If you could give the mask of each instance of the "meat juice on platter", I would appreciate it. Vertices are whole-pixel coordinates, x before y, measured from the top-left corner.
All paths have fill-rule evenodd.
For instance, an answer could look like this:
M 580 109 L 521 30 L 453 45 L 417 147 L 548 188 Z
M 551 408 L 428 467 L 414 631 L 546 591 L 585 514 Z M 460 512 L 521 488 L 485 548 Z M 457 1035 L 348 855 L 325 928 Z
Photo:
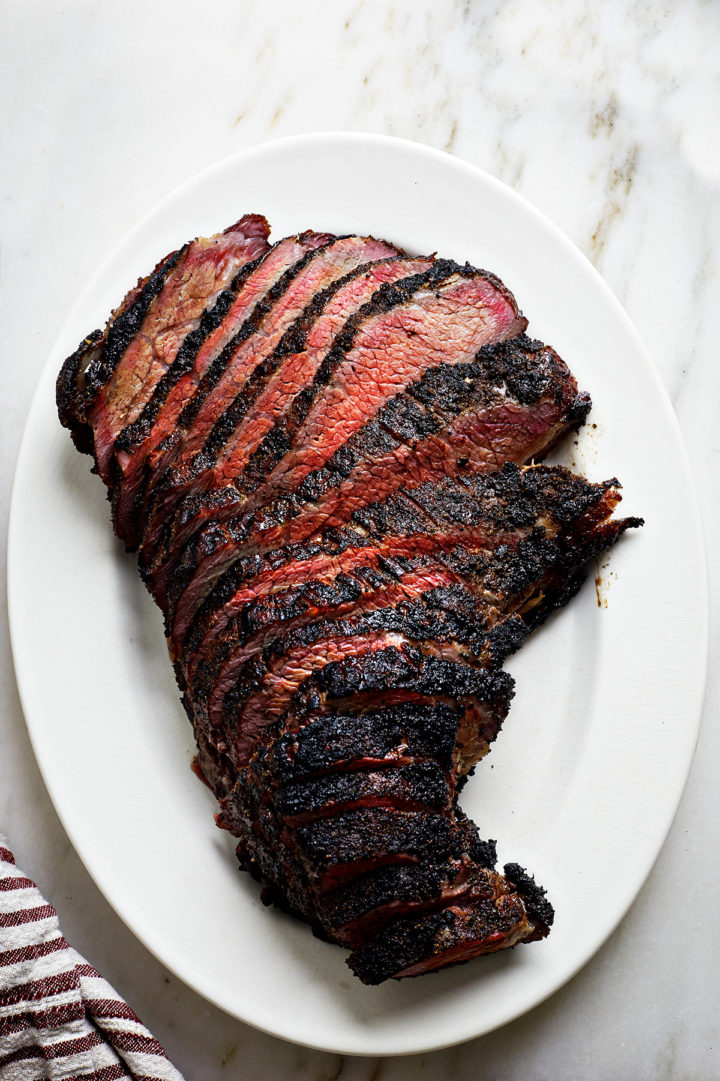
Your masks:
M 196 239 L 162 259 L 63 365 L 56 386 L 60 420 L 107 486 L 116 534 L 139 556 L 140 575 L 163 612 L 172 663 L 198 746 L 194 767 L 220 802 L 216 824 L 236 837 L 239 864 L 262 884 L 262 898 L 307 921 L 318 936 L 350 950 L 349 967 L 366 984 L 413 976 L 548 936 L 554 917 L 552 905 L 531 874 L 514 862 L 496 869 L 495 841 L 485 840 L 457 804 L 461 788 L 500 731 L 514 692 L 503 663 L 552 612 L 569 602 L 584 580 L 586 565 L 642 520 L 611 517 L 621 497 L 616 479 L 594 483 L 563 468 L 536 464 L 565 436 L 583 425 L 592 404 L 556 351 L 526 334 L 527 325 L 510 290 L 493 273 L 434 256 L 416 256 L 372 237 L 309 231 L 271 243 L 267 219 L 250 213 L 216 237 Z

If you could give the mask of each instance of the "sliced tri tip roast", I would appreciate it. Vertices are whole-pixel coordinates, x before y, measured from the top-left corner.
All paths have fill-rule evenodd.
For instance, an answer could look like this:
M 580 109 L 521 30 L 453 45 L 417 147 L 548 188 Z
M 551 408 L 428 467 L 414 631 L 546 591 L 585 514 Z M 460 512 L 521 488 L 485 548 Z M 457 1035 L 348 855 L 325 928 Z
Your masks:
M 583 424 L 591 404 L 556 351 L 526 335 L 527 324 L 509 290 L 491 273 L 440 258 L 412 255 L 373 237 L 305 231 L 270 243 L 266 218 L 251 213 L 217 236 L 195 240 L 161 260 L 64 364 L 57 383 L 59 417 L 108 487 L 116 532 L 138 555 L 143 579 L 164 612 L 171 656 L 199 749 L 194 767 L 219 799 L 218 824 L 237 837 L 239 862 L 264 885 L 264 898 L 307 920 L 318 936 L 351 949 L 350 967 L 366 983 L 417 975 L 548 935 L 554 912 L 541 887 L 516 863 L 496 871 L 495 841 L 485 841 L 457 805 L 462 784 L 498 735 L 513 696 L 513 682 L 501 666 L 530 633 L 579 590 L 587 564 L 641 520 L 611 517 L 621 497 L 617 480 L 594 484 L 564 469 L 537 464 L 563 437 Z

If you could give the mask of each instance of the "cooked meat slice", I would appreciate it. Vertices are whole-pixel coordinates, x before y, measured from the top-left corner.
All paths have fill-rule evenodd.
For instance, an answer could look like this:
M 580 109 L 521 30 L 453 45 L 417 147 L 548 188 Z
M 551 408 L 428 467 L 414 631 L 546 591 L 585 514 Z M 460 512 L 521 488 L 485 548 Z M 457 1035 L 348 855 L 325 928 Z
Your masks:
M 276 886 L 287 883 L 280 900 L 310 921 L 321 936 L 354 948 L 403 913 L 423 914 L 447 906 L 450 900 L 477 892 L 477 884 L 495 864 L 495 842 L 480 840 L 477 829 L 459 809 L 452 810 L 452 794 L 446 791 L 446 826 L 440 832 L 439 839 L 444 855 L 432 863 L 417 860 L 417 851 L 428 838 L 434 847 L 438 840 L 437 817 L 427 812 L 402 816 L 396 808 L 383 817 L 352 816 L 324 807 L 328 828 L 313 836 L 313 845 L 320 835 L 324 868 L 332 869 L 328 876 L 318 877 L 316 859 L 307 860 L 308 831 L 288 828 L 287 819 L 277 815 L 277 802 L 264 788 L 264 770 L 252 780 L 243 770 L 229 799 L 222 801 L 223 813 L 220 824 L 240 836 L 239 855 L 244 866 Z M 363 846 L 361 839 L 369 826 L 373 835 L 391 837 L 391 844 L 382 843 L 375 852 L 378 863 L 370 870 L 361 850 L 379 843 L 376 839 Z M 322 779 L 334 783 L 365 783 L 369 774 L 331 774 Z M 346 862 L 338 864 L 339 853 L 328 855 L 337 842 L 342 846 Z M 400 770 L 388 769 L 377 775 L 379 783 Z
M 529 466 L 521 468 L 507 461 L 500 470 L 486 475 L 464 476 L 421 485 L 408 493 L 399 493 L 384 501 L 367 506 L 352 516 L 353 528 L 365 530 L 369 537 L 410 536 L 413 528 L 419 536 L 428 531 L 431 535 L 453 528 L 454 547 L 465 546 L 467 535 L 464 530 L 482 528 L 481 536 L 499 537 L 499 544 L 510 544 L 512 535 L 525 536 L 535 527 L 542 525 L 551 535 L 583 518 L 592 524 L 596 517 L 603 520 L 619 501 L 618 483 L 615 478 L 596 484 L 560 466 Z M 609 509 L 604 501 L 611 495 L 614 501 Z M 469 533 L 470 543 L 475 534 Z
M 493 469 L 508 456 L 519 463 L 532 456 L 540 456 L 559 436 L 582 421 L 587 403 L 559 358 L 545 358 L 535 381 L 519 378 L 517 354 L 522 351 L 507 343 L 497 349 L 505 353 L 504 368 L 490 350 L 482 363 L 444 367 L 444 378 L 436 368 L 425 376 L 435 375 L 436 409 L 431 417 L 424 402 L 426 432 L 438 425 L 446 425 L 418 442 L 399 444 L 380 415 L 365 426 L 331 461 L 327 468 L 307 477 L 297 493 L 281 498 L 254 516 L 244 516 L 227 524 L 213 522 L 199 532 L 187 546 L 168 595 L 173 617 L 174 638 L 184 635 L 188 619 L 215 580 L 248 548 L 277 548 L 299 540 L 316 530 L 357 521 L 365 505 L 401 485 L 406 493 L 424 485 L 428 477 L 438 479 L 462 471 L 479 472 Z M 452 394 L 452 377 L 456 372 L 467 392 L 468 412 L 453 417 L 462 393 Z M 401 407 L 408 424 L 408 412 L 422 408 L 409 393 L 389 403 L 397 415 Z M 424 379 L 414 386 L 419 397 L 428 397 Z M 493 382 L 505 369 L 507 382 L 498 388 Z M 342 509 L 329 513 L 329 501 L 341 500 Z M 514 400 L 508 395 L 519 386 L 526 388 Z M 497 400 L 494 406 L 480 400 L 494 394 Z M 459 443 L 453 438 L 465 424 L 466 429 Z M 546 399 L 533 405 L 534 395 L 544 393 Z M 529 347 L 524 360 L 535 355 Z M 505 419 L 498 424 L 498 409 Z M 407 520 L 412 525 L 413 507 Z M 476 374 L 463 376 L 469 370 Z
M 293 434 L 293 442 L 270 476 L 251 497 L 257 506 L 272 496 L 277 485 L 292 491 L 308 472 L 322 465 L 362 424 L 369 420 L 386 401 L 404 389 L 430 367 L 443 362 L 458 363 L 469 361 L 485 343 L 516 335 L 526 327 L 513 299 L 495 279 L 481 271 L 438 260 L 428 272 L 382 288 L 349 321 L 335 340 L 311 384 L 296 399 L 281 425 L 276 425 L 257 452 L 262 456 L 265 442 L 277 446 Z M 186 542 L 206 519 L 221 517 L 230 518 L 244 505 L 256 481 L 244 475 L 237 483 L 197 498 L 187 497 L 167 525 L 165 545 L 142 554 L 142 565 L 161 603 L 165 594 L 165 585 Z
M 578 395 L 574 378 L 554 351 L 524 337 L 484 347 L 473 364 L 433 368 L 405 394 L 396 396 L 338 450 L 323 467 L 308 474 L 297 489 L 257 515 L 253 529 L 263 532 L 263 543 L 289 544 L 328 527 L 339 527 L 350 520 L 354 512 L 399 490 L 408 491 L 425 483 L 460 474 L 487 473 L 502 468 L 503 464 L 541 458 L 562 436 L 584 422 L 590 403 L 586 395 Z
M 347 962 L 354 973 L 366 984 L 378 984 L 389 978 L 397 979 L 418 975 L 546 936 L 553 921 L 553 912 L 542 891 L 525 874 L 518 890 L 507 878 L 488 872 L 471 896 L 464 896 L 441 910 L 418 918 L 404 917 L 395 921 L 352 953 Z M 518 865 L 507 865 L 506 875 Z
M 503 617 L 556 594 L 570 572 L 578 572 L 586 560 L 608 546 L 627 524 L 613 522 L 609 532 L 593 522 L 580 535 L 578 523 L 566 532 L 546 514 L 543 525 L 516 535 L 500 534 L 507 541 L 493 549 L 463 546 L 462 551 L 439 552 L 413 560 L 378 558 L 378 567 L 349 565 L 354 572 L 307 581 L 301 585 L 269 592 L 267 578 L 257 598 L 253 583 L 216 612 L 201 642 L 196 637 L 183 652 L 188 659 L 185 674 L 200 695 L 209 688 L 228 664 L 234 672 L 250 657 L 268 647 L 274 639 L 325 617 L 337 619 L 421 600 L 439 617 L 452 618 L 452 631 L 459 639 L 495 625 Z M 245 606 L 237 603 L 241 594 L 248 598 Z M 598 499 L 604 499 L 603 491 L 596 492 Z
M 317 376 L 283 431 L 272 432 L 275 443 L 283 437 L 292 456 L 281 460 L 259 490 L 254 503 L 259 506 L 278 491 L 293 491 L 309 472 L 320 467 L 390 399 L 414 382 L 428 369 L 442 363 L 456 364 L 471 360 L 484 344 L 516 336 L 525 329 L 526 320 L 520 315 L 514 298 L 494 276 L 468 266 L 462 267 L 440 259 L 413 287 L 412 279 L 384 289 L 347 324 Z
M 393 636 L 377 636 L 375 640 L 356 638 L 339 642 L 337 652 L 326 656 L 327 663 L 305 676 L 288 707 L 282 724 L 291 740 L 310 723 L 317 724 L 323 715 L 341 713 L 351 715 L 367 711 L 412 710 L 424 724 L 436 709 L 453 712 L 457 755 L 454 766 L 459 773 L 466 773 L 487 751 L 500 730 L 513 694 L 513 681 L 507 673 L 486 671 L 429 656 L 412 644 L 392 645 Z M 266 740 L 276 738 L 272 717 L 260 715 L 254 707 L 247 718 L 241 704 L 234 713 L 231 701 L 226 704 L 222 727 L 212 727 L 202 720 L 186 695 L 183 700 L 197 735 L 212 746 L 214 754 L 221 756 L 222 772 L 232 773 L 251 760 Z M 443 763 L 450 747 L 448 730 L 444 729 L 436 737 L 443 740 L 430 756 Z M 314 736 L 303 733 L 298 746 L 315 746 Z M 417 742 L 419 731 L 408 722 L 408 731 Z M 340 661 L 331 659 L 347 649 L 351 654 Z M 367 754 L 372 761 L 371 742 Z M 427 740 L 434 738 L 429 730 Z
M 249 335 L 265 315 L 270 294 L 292 278 L 308 255 L 334 239 L 330 234 L 307 231 L 299 236 L 285 238 L 268 249 L 266 245 L 255 260 L 245 266 L 220 296 L 214 306 L 205 312 L 198 327 L 186 337 L 173 362 L 157 384 L 139 416 L 121 432 L 116 441 L 116 470 L 118 487 L 114 495 L 114 520 L 117 527 L 135 546 L 144 530 L 144 506 L 148 489 L 152 490 L 157 476 L 162 475 L 179 450 L 183 432 L 220 377 L 239 342 Z
M 573 494 L 572 506 L 557 503 L 558 523 L 547 513 L 544 527 L 537 526 L 514 547 L 502 544 L 495 553 L 464 551 L 447 554 L 454 574 L 446 578 L 446 569 L 421 563 L 393 584 L 380 583 L 380 589 L 363 595 L 350 590 L 349 612 L 343 604 L 322 621 L 316 608 L 298 617 L 292 607 L 283 611 L 274 594 L 265 628 L 259 632 L 248 616 L 253 614 L 253 603 L 216 638 L 212 650 L 189 676 L 189 696 L 200 726 L 218 725 L 224 712 L 224 729 L 229 733 L 236 722 L 255 731 L 258 717 L 281 715 L 299 682 L 316 666 L 362 650 L 380 634 L 401 634 L 404 641 L 421 642 L 426 652 L 483 664 L 498 664 L 524 640 L 520 628 L 505 618 L 517 612 L 531 628 L 567 601 L 582 582 L 584 563 L 611 544 L 632 521 L 597 522 L 600 514 L 609 515 L 619 494 L 611 484 L 596 486 L 565 485 L 564 495 Z M 466 515 L 467 503 L 434 499 L 436 492 L 424 490 L 419 508 L 428 517 L 440 518 L 440 507 L 447 517 L 459 509 Z M 339 598 L 335 589 L 329 599 Z
M 301 727 L 304 717 L 329 710 L 394 707 L 404 702 L 418 703 L 423 706 L 454 705 L 461 713 L 456 738 L 458 754 L 457 771 L 464 774 L 488 751 L 489 745 L 496 737 L 507 714 L 514 691 L 512 678 L 505 672 L 489 672 L 429 656 L 416 646 L 405 644 L 401 648 L 389 645 L 331 663 L 317 670 L 299 686 L 284 722 L 286 729 L 291 732 Z
M 423 762 L 371 771 L 360 768 L 340 773 L 282 783 L 273 797 L 275 810 L 287 825 L 297 826 L 314 819 L 361 808 L 386 807 L 402 810 L 430 810 L 441 812 L 451 807 L 454 784 L 446 771 L 435 763 Z
M 250 377 L 247 384 L 223 415 L 222 424 L 231 434 L 222 453 L 223 471 L 232 476 L 239 474 L 248 458 L 282 414 L 287 411 L 296 396 L 314 376 L 336 335 L 353 312 L 366 303 L 380 286 L 426 270 L 432 265 L 432 259 L 393 257 L 361 265 L 316 294 L 299 319 L 288 328 L 272 353 L 259 364 Z M 202 455 L 212 464 L 213 455 Z
M 413 703 L 363 714 L 331 714 L 303 719 L 304 723 L 297 731 L 285 733 L 271 743 L 266 770 L 279 779 L 296 780 L 319 773 L 345 769 L 359 764 L 366 767 L 431 759 L 447 771 L 453 769 L 457 729 L 460 721 L 460 711 L 453 705 L 425 705 Z
M 255 749 L 258 737 L 266 726 L 279 717 L 288 709 L 296 690 L 315 670 L 348 657 L 380 650 L 390 645 L 398 647 L 406 642 L 402 635 L 368 631 L 357 635 L 331 636 L 327 635 L 286 654 L 268 671 L 262 661 L 254 659 L 247 664 L 239 677 L 224 695 L 219 692 L 208 708 L 208 727 L 220 728 L 230 748 L 230 758 L 239 765 L 246 762 Z
M 176 649 L 182 643 L 191 619 L 198 613 L 198 622 L 207 624 L 215 608 L 219 611 L 237 590 L 234 606 L 252 599 L 255 590 L 278 588 L 278 581 L 287 576 L 291 585 L 310 558 L 308 575 L 326 573 L 327 568 L 350 569 L 354 560 L 371 564 L 380 557 L 397 557 L 467 547 L 494 548 L 501 543 L 513 544 L 536 524 L 542 524 L 556 516 L 567 517 L 566 507 L 585 511 L 591 503 L 598 503 L 613 482 L 598 487 L 561 469 L 517 470 L 510 462 L 498 473 L 487 476 L 459 477 L 419 487 L 354 512 L 350 530 L 328 531 L 306 543 L 274 549 L 264 561 L 262 553 L 243 557 L 242 523 L 238 531 L 217 526 L 196 538 L 194 551 L 187 550 L 187 567 L 179 567 L 173 582 L 172 596 L 178 595 L 177 605 L 167 623 Z M 216 594 L 204 605 L 204 597 L 213 587 Z M 285 563 L 297 564 L 288 572 L 281 569 Z
M 196 489 L 201 492 L 226 482 L 230 473 L 234 480 L 233 460 L 247 451 L 247 442 L 234 443 L 233 436 L 240 422 L 248 415 L 269 376 L 283 367 L 288 353 L 281 346 L 284 336 L 312 303 L 317 293 L 368 262 L 397 255 L 399 249 L 375 238 L 350 236 L 334 239 L 309 253 L 274 286 L 254 321 L 252 328 L 239 333 L 227 349 L 223 370 L 211 388 L 200 388 L 202 399 L 198 396 L 180 419 L 181 445 L 175 447 L 171 467 L 157 483 L 151 511 L 151 520 L 146 529 L 143 544 L 144 549 L 150 550 L 166 515 L 184 493 Z M 250 379 L 256 372 L 260 375 L 250 384 Z
M 463 712 L 454 704 L 414 703 L 357 714 L 307 715 L 300 719 L 301 727 L 292 732 L 284 732 L 284 721 L 267 727 L 247 768 L 238 771 L 224 769 L 229 760 L 224 752 L 219 754 L 202 733 L 199 742 L 202 759 L 200 763 L 205 778 L 221 800 L 220 826 L 241 837 L 245 828 L 240 821 L 247 809 L 268 800 L 279 786 L 297 786 L 306 781 L 331 780 L 351 772 L 375 772 L 429 763 L 446 777 L 454 777 L 456 772 L 456 737 Z M 448 807 L 453 793 L 446 787 Z
M 214 438 L 208 448 L 213 450 L 212 465 L 219 457 L 232 430 L 227 410 L 235 401 L 238 392 L 246 381 L 248 371 L 256 367 L 258 362 L 273 353 L 287 331 L 313 302 L 317 293 L 367 262 L 397 255 L 399 251 L 393 246 L 370 237 L 349 236 L 335 239 L 305 257 L 301 265 L 288 281 L 282 283 L 284 287 L 280 294 L 268 298 L 272 303 L 260 325 L 256 328 L 254 340 L 240 343 L 218 381 L 195 414 L 192 425 L 184 439 L 180 464 L 203 449 L 212 433 Z
M 233 683 L 249 660 L 259 654 L 271 659 L 271 649 L 279 639 L 296 644 L 309 642 L 311 638 L 301 635 L 304 628 L 314 637 L 314 627 L 321 627 L 322 610 L 305 610 L 294 616 L 292 609 L 280 603 L 277 609 L 257 613 L 251 604 L 238 615 L 214 641 L 191 672 L 182 675 L 182 686 L 191 686 L 194 703 L 202 709 L 209 700 L 218 702 Z M 451 571 L 429 565 L 410 569 L 402 578 L 377 581 L 375 590 L 369 582 L 364 593 L 357 581 L 349 585 L 345 595 L 340 589 L 328 587 L 326 600 L 346 596 L 346 604 L 340 599 L 336 606 L 329 605 L 329 619 L 323 625 L 331 635 L 336 625 L 340 634 L 348 624 L 341 625 L 336 622 L 345 617 L 356 620 L 363 616 L 434 597 L 440 587 L 458 583 L 458 577 Z M 466 606 L 470 619 L 480 619 L 480 627 L 490 625 L 481 606 L 470 603 Z M 391 617 L 389 623 L 377 622 L 365 625 L 374 628 L 390 629 L 398 622 Z M 439 627 L 442 616 L 435 620 L 422 608 L 426 624 L 433 622 Z M 465 628 L 466 635 L 475 638 L 478 627 Z
M 237 820 L 246 833 L 241 840 L 241 852 L 263 861 L 268 857 L 276 863 L 275 880 L 291 879 L 295 906 L 301 910 L 310 906 L 299 899 L 311 897 L 317 905 L 317 898 L 335 889 L 341 884 L 379 867 L 396 864 L 418 864 L 423 860 L 444 862 L 455 844 L 456 827 L 449 816 L 425 811 L 407 811 L 383 807 L 357 809 L 315 820 L 297 827 L 279 826 L 271 809 L 265 805 L 250 830 L 247 825 L 253 809 Z
M 317 669 L 333 662 L 385 647 L 419 643 L 428 654 L 451 661 L 490 667 L 497 658 L 498 641 L 503 650 L 509 636 L 503 633 L 496 637 L 494 630 L 475 632 L 441 611 L 434 612 L 424 605 L 401 605 L 345 620 L 317 622 L 277 639 L 264 652 L 245 662 L 233 684 L 224 672 L 216 683 L 208 704 L 209 725 L 222 728 L 241 762 L 263 728 L 286 712 L 298 687 Z
M 179 601 L 174 620 L 168 619 L 168 632 L 172 632 L 172 649 L 188 658 L 203 645 L 209 647 L 233 617 L 241 617 L 251 603 L 273 605 L 273 596 L 287 590 L 302 606 L 303 596 L 322 582 L 335 582 L 342 578 L 350 589 L 350 580 L 362 581 L 367 584 L 399 576 L 413 569 L 415 557 L 435 556 L 463 545 L 490 551 L 501 544 L 515 544 L 518 537 L 511 532 L 488 533 L 483 527 L 455 528 L 423 533 L 418 531 L 418 511 L 406 531 L 385 537 L 371 536 L 359 525 L 339 531 L 326 531 L 310 542 L 292 545 L 247 557 L 239 556 L 217 580 L 201 606 L 198 601 L 202 576 L 196 577 Z
M 558 469 L 519 470 L 508 463 L 500 473 L 486 478 L 460 478 L 437 485 L 424 485 L 414 491 L 411 498 L 401 493 L 355 513 L 348 528 L 326 531 L 310 542 L 287 546 L 265 554 L 237 558 L 219 580 L 197 614 L 186 642 L 185 652 L 189 657 L 223 630 L 230 618 L 264 597 L 271 599 L 283 590 L 308 588 L 308 582 L 333 580 L 341 574 L 354 575 L 360 572 L 405 573 L 412 565 L 408 558 L 431 554 L 435 558 L 458 549 L 487 556 L 502 545 L 514 547 L 536 527 L 548 528 L 559 515 L 562 522 L 568 519 L 567 506 L 584 513 L 603 496 L 604 489 Z M 183 641 L 193 593 L 191 589 L 178 605 L 173 628 L 176 647 Z
M 104 331 L 94 330 L 82 340 L 76 351 L 65 360 L 56 383 L 56 400 L 60 422 L 70 431 L 77 450 L 92 455 L 94 446 L 93 432 L 87 421 L 86 410 L 103 384 L 110 378 L 125 349 L 137 332 L 151 304 L 163 287 L 165 280 L 174 268 L 183 253 L 183 249 L 174 251 L 159 262 L 150 275 L 140 279 L 110 316 Z
M 136 419 L 150 398 L 156 385 L 173 362 L 185 337 L 197 328 L 206 308 L 214 303 L 242 267 L 266 249 L 267 223 L 256 215 L 250 215 L 222 233 L 210 238 L 200 238 L 185 246 L 163 279 L 160 288 L 145 307 L 141 298 L 109 326 L 104 347 L 91 361 L 84 378 L 84 419 L 93 431 L 95 465 L 106 484 L 113 483 L 112 465 L 115 440 L 124 427 Z
M 355 810 L 329 818 L 322 818 L 297 828 L 293 834 L 311 877 L 318 880 L 319 892 L 326 892 L 340 883 L 374 868 L 390 864 L 442 860 L 451 849 L 453 838 L 453 825 L 446 816 L 421 812 L 377 808 Z
M 453 904 L 461 904 L 464 899 L 473 900 L 480 893 L 487 891 L 489 882 L 494 879 L 494 845 L 487 845 L 490 850 L 488 866 L 479 865 L 467 856 L 450 858 L 445 863 L 413 865 L 409 864 L 384 867 L 340 887 L 327 898 L 321 909 L 324 924 L 332 929 L 332 938 L 351 949 L 357 949 L 391 923 L 402 917 L 418 918 Z
M 331 347 L 336 336 L 353 313 L 370 300 L 380 287 L 426 270 L 432 266 L 432 259 L 393 257 L 363 263 L 353 268 L 349 274 L 317 293 L 298 320 L 290 326 L 263 367 L 262 396 L 254 399 L 253 415 L 248 416 L 247 393 L 236 399 L 213 430 L 213 444 L 206 447 L 207 460 L 215 466 L 215 483 L 231 482 L 240 475 L 250 455 L 273 426 L 274 421 L 287 410 L 297 394 L 311 381 Z M 374 241 L 366 241 L 362 256 L 377 260 L 390 246 Z M 222 454 L 216 456 L 215 449 L 224 440 Z

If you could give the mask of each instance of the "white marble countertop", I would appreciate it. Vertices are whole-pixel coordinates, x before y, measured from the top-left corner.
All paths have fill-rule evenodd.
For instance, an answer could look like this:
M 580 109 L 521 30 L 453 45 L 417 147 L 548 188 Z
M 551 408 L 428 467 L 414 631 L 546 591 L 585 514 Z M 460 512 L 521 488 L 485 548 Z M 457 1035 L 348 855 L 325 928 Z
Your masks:
M 720 543 L 720 389 L 714 327 L 720 259 L 720 7 L 702 0 L 662 5 L 616 0 L 602 4 L 421 0 L 354 0 L 159 2 L 9 2 L 2 13 L 2 368 L 4 389 L 0 501 L 4 539 L 13 469 L 26 413 L 46 354 L 79 290 L 112 245 L 163 194 L 199 168 L 257 141 L 306 130 L 353 129 L 400 135 L 450 150 L 514 187 L 554 220 L 591 259 L 629 312 L 654 359 L 680 420 L 695 471 L 710 552 L 712 597 L 719 599 L 715 553 Z M 22 865 L 58 909 L 66 935 L 126 996 L 190 1081 L 225 1078 L 390 1081 L 413 1078 L 641 1081 L 658 1078 L 709 1081 L 720 1076 L 720 945 L 715 908 L 720 890 L 718 788 L 720 680 L 712 662 L 704 722 L 697 754 L 677 819 L 653 872 L 621 927 L 580 974 L 546 1004 L 498 1032 L 446 1052 L 395 1060 L 345 1059 L 293 1047 L 254 1031 L 212 1007 L 162 968 L 120 921 L 89 878 L 55 815 L 34 761 L 16 693 L 3 604 L 0 751 L 0 824 Z M 638 439 L 642 439 L 642 403 L 638 403 Z M 711 660 L 718 654 L 715 624 Z

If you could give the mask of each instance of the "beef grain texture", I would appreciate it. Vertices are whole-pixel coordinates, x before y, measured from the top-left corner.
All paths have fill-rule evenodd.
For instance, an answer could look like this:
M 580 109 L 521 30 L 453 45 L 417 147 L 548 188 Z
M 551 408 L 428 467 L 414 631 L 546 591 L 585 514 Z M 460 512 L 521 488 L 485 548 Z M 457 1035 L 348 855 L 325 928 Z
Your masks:
M 598 484 L 538 461 L 586 419 L 591 403 L 554 349 L 525 335 L 527 323 L 510 291 L 492 273 L 437 257 L 408 254 L 384 240 L 308 230 L 270 242 L 266 218 L 252 213 L 213 237 L 195 239 L 165 257 L 127 293 L 102 329 L 90 332 L 63 365 L 56 384 L 59 418 L 108 488 L 115 531 L 139 556 L 141 575 L 164 613 L 170 653 L 198 746 L 194 767 L 219 799 L 218 826 L 235 837 L 240 865 L 263 885 L 262 898 L 307 921 L 316 935 L 350 950 L 349 967 L 367 985 L 418 975 L 547 936 L 555 915 L 542 887 L 517 863 L 498 871 L 495 840 L 484 840 L 458 805 L 458 794 L 501 730 L 515 689 L 502 663 L 582 585 L 586 565 L 642 520 L 612 518 L 621 497 L 616 479 Z

